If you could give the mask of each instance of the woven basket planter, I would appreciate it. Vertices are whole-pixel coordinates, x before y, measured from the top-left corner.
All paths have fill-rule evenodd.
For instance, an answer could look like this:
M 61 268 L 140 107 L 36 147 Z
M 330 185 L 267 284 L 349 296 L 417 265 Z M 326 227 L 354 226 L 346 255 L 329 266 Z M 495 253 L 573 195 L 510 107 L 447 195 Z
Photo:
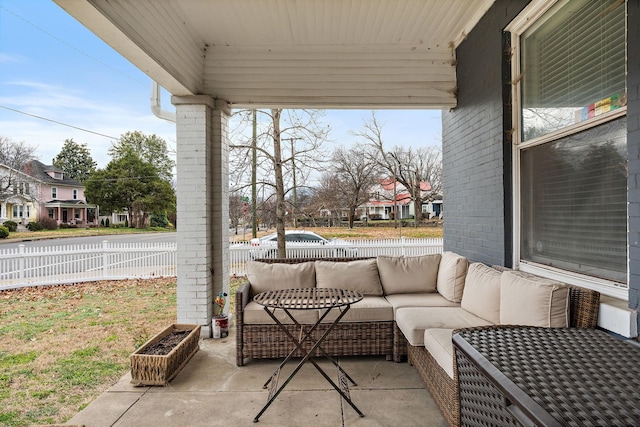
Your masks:
M 165 386 L 176 376 L 199 349 L 200 325 L 180 324 L 173 324 L 149 340 L 135 352 L 130 356 L 131 366 L 131 383 L 137 386 L 152 385 L 158 385 Z M 192 331 L 181 342 L 166 355 L 152 355 L 142 354 L 146 348 L 158 342 L 168 335 L 176 331 Z

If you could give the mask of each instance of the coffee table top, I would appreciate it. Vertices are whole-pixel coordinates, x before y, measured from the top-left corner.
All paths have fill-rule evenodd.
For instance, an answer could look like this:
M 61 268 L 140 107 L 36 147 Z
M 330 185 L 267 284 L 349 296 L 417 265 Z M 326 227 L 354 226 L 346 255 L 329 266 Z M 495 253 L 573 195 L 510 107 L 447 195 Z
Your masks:
M 464 330 L 454 337 L 454 344 L 485 370 L 485 374 L 492 379 L 511 401 L 522 408 L 527 408 L 544 416 L 551 416 L 561 424 L 580 426 L 595 425 L 634 425 L 640 421 L 640 378 L 635 374 L 640 360 L 640 347 L 624 342 L 598 330 L 569 328 L 543 328 L 502 326 Z M 464 386 L 461 379 L 461 394 Z
M 264 292 L 256 295 L 253 300 L 257 303 L 270 308 L 278 308 L 292 310 L 300 310 L 323 309 L 335 308 L 350 305 L 363 299 L 363 295 L 358 292 L 349 290 L 333 288 L 298 288 L 294 289 L 284 289 Z

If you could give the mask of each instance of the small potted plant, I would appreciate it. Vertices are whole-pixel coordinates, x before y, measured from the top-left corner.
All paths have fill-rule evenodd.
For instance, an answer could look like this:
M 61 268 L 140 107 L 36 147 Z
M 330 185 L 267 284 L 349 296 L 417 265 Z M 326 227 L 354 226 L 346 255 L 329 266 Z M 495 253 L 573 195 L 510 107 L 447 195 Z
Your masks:
M 221 292 L 220 291 L 214 300 L 214 317 L 212 321 L 213 338 L 223 338 L 228 336 L 228 325 L 229 321 L 227 315 L 223 313 L 226 302 L 227 293 Z

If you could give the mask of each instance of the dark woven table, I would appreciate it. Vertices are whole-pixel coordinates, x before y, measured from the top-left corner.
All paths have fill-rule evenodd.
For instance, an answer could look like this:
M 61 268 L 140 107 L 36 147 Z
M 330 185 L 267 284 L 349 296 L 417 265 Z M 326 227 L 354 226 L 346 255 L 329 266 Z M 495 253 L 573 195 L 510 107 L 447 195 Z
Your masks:
M 637 370 L 640 365 L 640 347 L 617 339 L 601 331 L 588 329 L 562 328 L 557 329 L 500 326 L 465 330 L 453 336 L 457 363 L 460 395 L 460 424 L 478 426 L 531 425 L 606 426 L 640 425 L 640 377 Z

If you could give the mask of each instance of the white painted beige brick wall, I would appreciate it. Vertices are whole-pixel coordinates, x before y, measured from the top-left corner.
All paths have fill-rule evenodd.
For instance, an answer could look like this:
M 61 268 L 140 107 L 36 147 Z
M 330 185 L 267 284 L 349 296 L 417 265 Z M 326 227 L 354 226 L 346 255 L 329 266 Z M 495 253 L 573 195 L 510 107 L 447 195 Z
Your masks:
M 211 320 L 213 313 L 213 298 L 219 291 L 229 292 L 228 213 L 228 144 L 227 125 L 229 113 L 225 103 L 215 104 L 210 97 L 195 96 L 191 97 L 173 97 L 172 102 L 176 105 L 177 133 L 177 212 L 178 216 L 177 239 L 177 298 L 178 322 L 203 325 L 202 335 L 209 336 L 211 332 Z

